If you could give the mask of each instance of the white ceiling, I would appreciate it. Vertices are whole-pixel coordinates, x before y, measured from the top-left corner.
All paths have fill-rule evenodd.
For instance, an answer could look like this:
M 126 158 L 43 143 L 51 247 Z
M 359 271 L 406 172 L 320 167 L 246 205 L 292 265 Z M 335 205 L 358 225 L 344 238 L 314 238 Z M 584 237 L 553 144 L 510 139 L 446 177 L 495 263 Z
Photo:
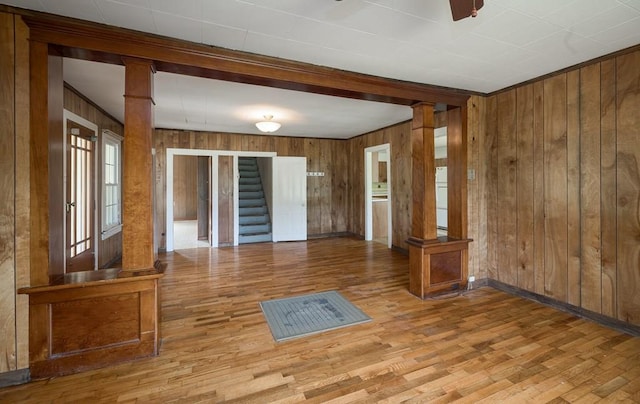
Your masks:
M 6 4 L 228 48 L 390 78 L 488 93 L 640 43 L 640 0 L 486 0 L 477 17 L 452 22 L 448 0 L 117 0 L 0 0 Z M 347 138 L 411 118 L 411 108 L 180 76 L 158 72 L 156 76 L 156 126 L 183 129 L 259 133 L 252 125 L 266 112 L 284 125 L 277 135 Z M 121 120 L 124 75 L 121 67 L 71 60 L 65 60 L 65 80 Z M 94 77 L 109 77 L 97 84 Z M 105 70 L 109 75 L 96 74 L 98 69 Z

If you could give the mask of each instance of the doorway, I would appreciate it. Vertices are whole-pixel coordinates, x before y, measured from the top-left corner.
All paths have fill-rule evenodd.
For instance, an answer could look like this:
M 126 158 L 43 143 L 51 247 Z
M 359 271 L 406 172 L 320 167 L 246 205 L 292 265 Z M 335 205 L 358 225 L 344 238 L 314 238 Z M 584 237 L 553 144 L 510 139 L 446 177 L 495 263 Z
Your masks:
M 210 156 L 194 156 L 180 155 L 174 157 L 174 175 L 173 179 L 174 199 L 174 219 L 173 223 L 174 237 L 174 248 L 179 249 L 206 247 L 210 247 L 210 225 L 211 221 L 210 212 L 210 160 Z
M 388 249 L 392 247 L 392 205 L 391 166 L 390 162 L 391 150 L 390 143 L 379 145 L 366 148 L 364 152 L 365 168 L 365 240 L 370 241 L 376 241 L 387 245 Z
M 70 112 L 65 110 L 64 115 L 65 151 L 64 155 L 65 219 L 64 231 L 65 245 L 65 273 L 94 270 L 97 266 L 97 233 L 96 196 L 97 192 L 96 183 L 96 161 L 97 125 L 90 122 Z

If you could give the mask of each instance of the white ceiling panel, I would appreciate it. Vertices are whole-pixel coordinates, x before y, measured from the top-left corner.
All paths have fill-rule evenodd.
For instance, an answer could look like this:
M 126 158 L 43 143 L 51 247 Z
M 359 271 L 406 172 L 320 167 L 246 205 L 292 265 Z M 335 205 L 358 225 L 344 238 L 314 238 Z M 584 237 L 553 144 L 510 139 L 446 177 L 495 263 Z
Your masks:
M 448 0 L 180 0 L 0 0 L 4 4 L 73 17 L 216 46 L 397 79 L 482 92 L 491 92 L 640 43 L 640 0 L 487 0 L 477 16 L 453 23 Z M 158 73 L 156 77 L 156 118 L 161 126 L 188 129 L 224 130 L 256 133 L 248 113 L 271 108 L 283 116 L 281 133 L 298 136 L 349 137 L 408 119 L 410 108 L 340 99 L 258 87 L 243 88 L 238 84 L 191 78 L 187 82 Z M 123 78 L 117 83 L 105 76 L 113 68 L 65 60 L 65 80 L 115 116 L 121 117 Z M 97 82 L 90 77 L 106 77 Z M 365 122 L 361 125 L 349 116 Z

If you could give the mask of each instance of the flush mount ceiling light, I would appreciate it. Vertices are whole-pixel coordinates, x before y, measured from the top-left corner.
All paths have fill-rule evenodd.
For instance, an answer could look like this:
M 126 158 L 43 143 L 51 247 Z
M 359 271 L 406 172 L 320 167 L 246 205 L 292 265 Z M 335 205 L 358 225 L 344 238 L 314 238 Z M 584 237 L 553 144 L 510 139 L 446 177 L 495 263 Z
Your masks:
M 272 120 L 274 116 L 270 115 L 266 115 L 264 116 L 265 120 L 264 121 L 258 122 L 255 124 L 258 129 L 263 132 L 268 133 L 274 132 L 278 130 L 281 126 L 281 124 Z

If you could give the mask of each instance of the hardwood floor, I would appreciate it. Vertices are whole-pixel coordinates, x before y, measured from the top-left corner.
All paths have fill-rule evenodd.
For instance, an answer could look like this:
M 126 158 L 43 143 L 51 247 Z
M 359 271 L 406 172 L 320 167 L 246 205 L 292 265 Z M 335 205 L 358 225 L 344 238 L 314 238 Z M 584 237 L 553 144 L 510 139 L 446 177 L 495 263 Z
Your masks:
M 457 296 L 421 301 L 408 293 L 408 258 L 379 244 L 345 237 L 301 242 L 245 245 L 234 248 L 184 250 L 159 257 L 169 264 L 162 286 L 161 356 L 69 376 L 39 381 L 0 390 L 0 402 L 224 402 L 287 403 L 303 401 L 312 403 L 383 402 L 556 402 L 640 402 L 640 338 L 635 338 L 535 303 L 488 288 L 475 289 Z M 374 320 L 370 322 L 282 343 L 274 342 L 257 303 L 263 300 L 332 289 L 337 289 Z

